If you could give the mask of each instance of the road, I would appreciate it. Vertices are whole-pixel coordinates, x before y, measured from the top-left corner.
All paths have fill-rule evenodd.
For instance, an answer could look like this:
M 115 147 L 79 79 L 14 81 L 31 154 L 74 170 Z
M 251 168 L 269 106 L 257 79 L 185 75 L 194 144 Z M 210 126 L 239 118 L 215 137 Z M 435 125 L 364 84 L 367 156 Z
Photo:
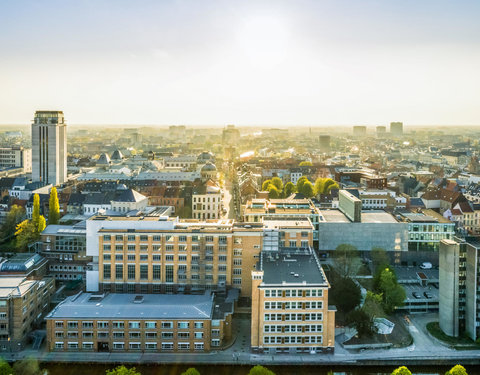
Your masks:
M 222 217 L 230 219 L 235 219 L 235 212 L 233 198 L 233 186 L 231 182 L 228 178 L 225 178 L 225 187 L 223 190 L 223 205 L 227 210 L 227 211 L 224 215 L 222 212 Z

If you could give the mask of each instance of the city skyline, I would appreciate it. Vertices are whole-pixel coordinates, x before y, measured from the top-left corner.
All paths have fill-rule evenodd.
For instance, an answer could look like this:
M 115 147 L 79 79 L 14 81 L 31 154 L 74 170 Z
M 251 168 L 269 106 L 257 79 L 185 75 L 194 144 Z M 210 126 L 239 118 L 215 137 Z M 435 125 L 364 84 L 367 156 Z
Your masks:
M 20 1 L 1 4 L 0 25 L 0 79 L 3 89 L 0 95 L 0 124 L 29 124 L 34 111 L 40 109 L 64 110 L 70 124 L 166 125 L 171 124 L 222 126 L 228 124 L 274 126 L 374 125 L 403 120 L 405 125 L 475 125 L 480 123 L 480 109 L 476 102 L 480 80 L 476 70 L 480 63 L 480 26 L 476 20 L 480 5 L 472 0 L 453 4 L 445 1 L 407 2 L 348 1 L 330 2 L 223 2 L 211 1 L 143 2 L 141 6 L 127 2 L 36 2 Z

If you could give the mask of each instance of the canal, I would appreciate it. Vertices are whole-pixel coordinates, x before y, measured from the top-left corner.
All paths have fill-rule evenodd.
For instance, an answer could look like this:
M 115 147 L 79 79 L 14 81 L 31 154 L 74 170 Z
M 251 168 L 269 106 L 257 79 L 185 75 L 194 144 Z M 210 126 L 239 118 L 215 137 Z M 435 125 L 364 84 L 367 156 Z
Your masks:
M 276 375 L 377 375 L 390 374 L 396 367 L 376 367 L 320 366 L 268 366 L 270 370 L 274 371 Z M 47 369 L 49 375 L 104 375 L 106 370 L 115 366 L 109 365 L 98 365 L 60 364 L 44 363 L 41 368 Z M 194 367 L 199 371 L 201 375 L 247 375 L 252 366 L 210 366 L 200 365 Z M 160 365 L 145 365 L 135 366 L 137 370 L 143 375 L 179 375 L 190 366 L 178 365 Z M 440 366 L 436 367 L 430 366 L 411 366 L 409 368 L 414 374 L 444 375 L 452 366 Z M 480 366 L 465 366 L 469 375 L 480 375 Z

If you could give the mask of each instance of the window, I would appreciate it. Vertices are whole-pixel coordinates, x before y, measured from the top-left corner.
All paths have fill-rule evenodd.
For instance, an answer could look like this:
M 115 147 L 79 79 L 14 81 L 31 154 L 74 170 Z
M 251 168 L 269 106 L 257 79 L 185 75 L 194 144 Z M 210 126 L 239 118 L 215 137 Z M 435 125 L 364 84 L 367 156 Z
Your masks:
M 162 329 L 173 329 L 173 322 L 162 322 L 162 326 L 161 324 Z
M 140 235 L 140 241 L 144 242 L 148 241 L 148 235 Z
M 127 260 L 130 261 L 135 261 L 136 257 L 135 254 L 128 254 L 127 256 Z
M 121 350 L 124 349 L 124 343 L 122 342 L 114 342 L 113 345 L 113 349 L 117 350 Z
M 106 251 L 111 251 L 111 245 L 109 244 L 104 244 L 103 246 L 103 250 Z
M 113 333 L 113 337 L 116 338 L 124 338 L 124 332 L 122 331 L 116 331 L 114 332 Z
M 178 322 L 177 324 L 177 328 L 180 329 L 188 329 L 189 327 L 189 322 Z
M 118 251 L 123 251 L 123 246 L 122 244 L 118 244 L 115 246 L 115 250 Z
M 194 334 L 194 338 L 197 339 L 202 339 L 204 337 L 204 333 L 202 332 L 195 332 Z
M 112 327 L 116 329 L 123 329 L 124 327 L 124 322 L 122 321 L 115 321 L 112 323 Z
M 219 262 L 226 262 L 227 260 L 227 256 L 225 255 L 219 255 L 218 258 Z
M 123 259 L 123 254 L 116 254 L 115 256 L 115 260 L 118 261 L 122 261 Z
M 242 279 L 240 278 L 233 278 L 233 285 L 237 285 L 237 286 L 242 284 Z
M 135 241 L 135 235 L 128 235 L 127 238 L 128 241 Z
M 154 235 L 153 237 L 153 241 L 156 242 L 160 242 L 161 240 L 161 235 Z
M 93 328 L 93 326 L 94 326 L 92 321 L 84 321 L 82 324 L 82 328 L 87 329 Z
M 152 260 L 155 261 L 161 261 L 161 255 L 156 254 L 152 256 Z
M 56 321 L 55 324 L 55 328 L 63 328 L 64 326 L 64 325 L 63 321 Z
M 78 342 L 68 342 L 68 349 L 78 349 Z
M 165 270 L 165 282 L 173 282 L 174 280 L 174 272 L 173 265 L 166 265 Z
M 155 332 L 146 332 L 145 335 L 146 338 L 149 339 L 155 339 L 157 337 L 157 333 Z
M 103 237 L 103 241 L 111 241 L 111 236 L 109 235 L 104 235 Z
M 173 342 L 162 342 L 161 346 L 162 350 L 173 350 L 174 347 Z
M 145 349 L 148 350 L 156 350 L 157 348 L 157 343 L 155 342 L 149 342 L 145 343 Z
M 174 255 L 166 255 L 165 258 L 166 261 L 172 261 L 173 263 L 174 259 Z
M 188 332 L 179 332 L 178 334 L 178 338 L 181 339 L 189 339 L 190 335 L 190 333 Z
M 178 350 L 189 350 L 190 348 L 190 343 L 185 343 L 181 342 L 177 344 Z
M 214 347 L 219 347 L 220 345 L 220 340 L 218 339 L 212 339 L 211 342 L 211 346 Z
M 136 321 L 132 321 L 134 322 L 129 322 L 129 329 L 139 329 L 140 327 L 140 322 Z
M 242 259 L 234 259 L 233 262 L 234 265 L 237 266 L 241 266 L 242 264 Z
M 116 279 L 123 279 L 123 265 L 121 264 L 116 264 L 115 268 L 116 270 L 116 276 L 115 274 Z
M 155 329 L 156 327 L 156 322 L 152 321 L 154 322 L 150 322 L 149 321 L 145 322 L 145 328 L 148 329 Z
M 179 242 L 187 242 L 187 237 L 182 235 L 183 236 L 179 236 Z
M 103 267 L 103 278 L 108 280 L 109 279 L 111 278 L 111 265 L 109 264 L 104 264 Z
M 160 280 L 161 278 L 161 265 L 153 265 L 152 269 L 153 273 L 153 279 L 156 280 Z
M 140 251 L 143 252 L 147 252 L 148 250 L 148 245 L 140 245 Z
M 109 254 L 104 254 L 103 256 L 103 260 L 106 261 L 110 261 L 111 259 L 111 255 Z
M 133 264 L 128 264 L 127 267 L 127 278 L 130 280 L 135 280 L 135 265 Z
M 173 337 L 173 332 L 162 332 L 162 339 L 172 339 Z
M 203 351 L 204 349 L 204 343 L 200 343 L 202 342 L 198 343 L 194 343 L 194 349 L 199 351 Z
M 140 267 L 140 279 L 143 280 L 147 280 L 148 278 L 148 265 L 144 264 L 141 264 Z
M 55 342 L 55 349 L 63 349 L 64 347 L 64 343 L 62 342 Z
M 104 328 L 108 328 L 109 324 L 108 321 L 98 321 L 97 324 L 97 328 L 101 329 Z
M 127 250 L 130 251 L 134 251 L 136 250 L 136 246 L 133 244 L 128 244 L 127 246 Z
M 78 322 L 76 321 L 68 321 L 67 324 L 67 328 L 70 329 L 77 329 L 78 327 Z

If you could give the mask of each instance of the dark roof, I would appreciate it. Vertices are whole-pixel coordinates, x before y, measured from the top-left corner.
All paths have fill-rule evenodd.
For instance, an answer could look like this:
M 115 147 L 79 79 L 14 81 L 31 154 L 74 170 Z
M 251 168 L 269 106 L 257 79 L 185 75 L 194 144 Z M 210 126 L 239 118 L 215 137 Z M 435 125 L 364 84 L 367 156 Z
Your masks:
M 27 271 L 36 265 L 44 261 L 44 258 L 38 254 L 25 253 L 23 254 L 18 254 L 8 260 L 0 265 L 0 272 L 25 272 Z
M 87 195 L 86 194 L 76 193 L 72 193 L 69 198 L 68 203 L 68 205 L 81 205 L 83 204 L 85 200 Z

